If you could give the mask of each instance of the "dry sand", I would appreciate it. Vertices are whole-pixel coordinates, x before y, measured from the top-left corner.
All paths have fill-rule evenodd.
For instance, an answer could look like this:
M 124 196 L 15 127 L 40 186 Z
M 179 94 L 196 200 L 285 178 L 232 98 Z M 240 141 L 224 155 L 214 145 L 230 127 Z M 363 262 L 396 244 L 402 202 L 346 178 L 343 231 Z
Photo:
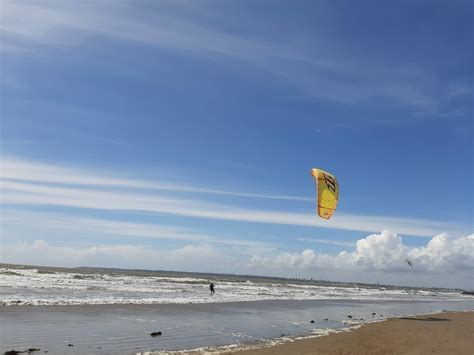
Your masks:
M 463 313 L 444 313 L 432 315 L 393 319 L 378 323 L 372 323 L 350 332 L 333 334 L 318 338 L 299 340 L 265 348 L 240 351 L 232 353 L 238 355 L 271 355 L 289 354 L 293 355 L 328 354 L 437 354 L 455 355 L 459 354 L 474 355 L 474 312 L 465 312 Z

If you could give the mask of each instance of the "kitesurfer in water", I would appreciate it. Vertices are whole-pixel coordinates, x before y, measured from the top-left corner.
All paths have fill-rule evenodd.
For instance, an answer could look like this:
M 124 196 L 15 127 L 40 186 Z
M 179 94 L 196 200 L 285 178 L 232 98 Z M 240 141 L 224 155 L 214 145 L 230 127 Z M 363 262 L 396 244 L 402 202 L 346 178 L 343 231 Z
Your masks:
M 214 284 L 212 282 L 209 287 L 210 291 L 210 293 L 212 296 L 215 292 L 214 288 Z

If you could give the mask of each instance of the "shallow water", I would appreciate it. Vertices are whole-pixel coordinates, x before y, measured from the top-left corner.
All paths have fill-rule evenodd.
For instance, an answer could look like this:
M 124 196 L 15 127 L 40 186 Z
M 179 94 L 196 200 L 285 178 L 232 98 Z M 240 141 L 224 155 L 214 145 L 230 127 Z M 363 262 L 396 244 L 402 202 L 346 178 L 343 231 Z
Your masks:
M 47 350 L 49 354 L 104 354 L 108 353 L 128 354 L 140 351 L 189 349 L 198 347 L 253 343 L 259 341 L 270 341 L 283 336 L 308 335 L 317 330 L 338 329 L 357 324 L 382 319 L 389 316 L 427 313 L 444 310 L 474 310 L 474 301 L 438 302 L 434 301 L 416 302 L 373 301 L 349 300 L 345 301 L 313 300 L 302 301 L 290 300 L 269 301 L 177 305 L 173 304 L 163 305 L 91 305 L 69 306 L 24 306 L 0 307 L 0 322 L 2 328 L 0 334 L 0 351 L 15 349 L 22 350 L 33 347 Z M 149 333 L 161 330 L 162 335 L 154 338 Z

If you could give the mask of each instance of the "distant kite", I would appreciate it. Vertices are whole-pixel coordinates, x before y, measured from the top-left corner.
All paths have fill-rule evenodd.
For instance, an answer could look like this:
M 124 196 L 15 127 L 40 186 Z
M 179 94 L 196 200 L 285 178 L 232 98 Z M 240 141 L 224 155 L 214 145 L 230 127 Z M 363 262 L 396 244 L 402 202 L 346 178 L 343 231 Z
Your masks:
M 412 262 L 410 260 L 406 259 L 406 261 L 408 265 L 410 268 L 411 270 L 413 267 Z

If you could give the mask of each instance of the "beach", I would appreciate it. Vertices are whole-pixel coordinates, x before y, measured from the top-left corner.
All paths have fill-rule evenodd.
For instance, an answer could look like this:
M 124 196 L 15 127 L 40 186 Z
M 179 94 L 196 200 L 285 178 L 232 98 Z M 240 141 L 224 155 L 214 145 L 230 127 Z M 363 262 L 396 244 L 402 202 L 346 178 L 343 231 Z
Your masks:
M 226 0 L 0 0 L 0 355 L 221 355 L 406 354 L 474 355 L 474 119 L 474 0 Z
M 1 331 L 0 335 L 1 353 L 14 349 L 22 351 L 33 348 L 53 354 L 122 354 L 199 353 L 278 354 L 318 354 L 403 353 L 422 354 L 436 352 L 442 354 L 473 354 L 474 313 L 470 304 L 462 305 L 471 312 L 445 312 L 420 316 L 399 316 L 393 319 L 393 309 L 402 310 L 401 305 L 355 303 L 343 305 L 320 302 L 263 301 L 217 304 L 155 305 L 23 306 L 5 306 L 0 308 Z M 371 318 L 369 311 L 388 311 L 386 322 L 378 315 Z M 355 320 L 347 319 L 347 312 L 350 308 Z M 162 332 L 159 336 L 152 337 L 151 332 Z M 370 318 L 361 320 L 362 312 Z M 407 312 L 413 306 L 405 305 Z M 323 316 L 330 317 L 326 322 Z
M 322 354 L 450 354 L 463 354 L 470 355 L 474 354 L 474 312 L 450 313 L 428 315 L 391 319 L 381 322 L 366 325 L 357 329 L 347 332 L 336 333 L 321 337 L 291 341 L 269 347 L 232 352 L 233 354 L 246 355 L 265 355 L 288 354 L 299 355 Z
M 462 342 L 471 340 L 466 334 L 474 333 L 473 320 L 474 298 L 457 290 L 392 287 L 377 285 L 357 287 L 340 284 L 329 284 L 307 281 L 183 273 L 113 271 L 100 269 L 65 269 L 16 266 L 0 268 L 0 354 L 11 350 L 22 351 L 39 348 L 42 353 L 55 354 L 127 354 L 226 352 L 274 354 L 315 353 L 314 346 L 321 347 L 321 353 L 365 353 L 372 349 L 387 353 L 389 348 L 400 354 L 406 349 L 426 353 L 428 348 L 417 349 L 411 342 L 421 339 L 418 345 L 431 344 L 434 350 L 453 343 L 460 348 L 439 353 L 454 354 L 473 346 Z M 216 294 L 211 296 L 207 289 L 210 282 L 217 284 Z

